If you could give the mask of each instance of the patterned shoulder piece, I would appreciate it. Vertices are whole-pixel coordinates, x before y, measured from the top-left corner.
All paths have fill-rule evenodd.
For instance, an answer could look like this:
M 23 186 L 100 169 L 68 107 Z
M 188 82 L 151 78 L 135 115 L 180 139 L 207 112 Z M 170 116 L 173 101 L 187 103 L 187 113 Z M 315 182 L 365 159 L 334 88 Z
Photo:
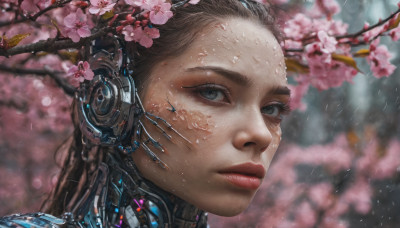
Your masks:
M 48 214 L 42 213 L 38 212 L 40 213 L 19 214 L 15 214 L 0 218 L 0 228 L 12 227 L 13 228 L 38 228 L 40 227 L 57 228 L 66 223 L 65 222 L 64 220 L 53 216 Z

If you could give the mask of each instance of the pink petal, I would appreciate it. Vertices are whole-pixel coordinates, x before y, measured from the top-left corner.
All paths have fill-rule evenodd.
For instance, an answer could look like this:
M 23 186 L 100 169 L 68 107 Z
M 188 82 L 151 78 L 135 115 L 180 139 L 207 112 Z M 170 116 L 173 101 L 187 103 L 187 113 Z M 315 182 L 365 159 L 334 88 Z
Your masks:
M 139 44 L 147 48 L 150 48 L 152 46 L 153 42 L 153 40 L 147 36 L 142 36 L 141 40 L 140 38 Z
M 35 4 L 32 0 L 24 0 L 21 4 L 21 9 L 28 12 L 35 12 L 40 10 Z
M 67 74 L 69 75 L 73 75 L 78 69 L 79 68 L 75 65 L 73 65 L 68 69 Z
M 90 69 L 88 69 L 85 73 L 85 77 L 83 77 L 87 80 L 92 80 L 94 76 L 94 72 Z
M 136 28 L 133 30 L 134 34 L 133 39 L 135 42 L 139 42 L 142 38 L 144 36 L 145 36 L 143 31 L 141 27 L 137 27 L 139 28 Z
M 166 23 L 167 22 L 169 18 L 165 16 L 163 15 L 165 14 L 160 13 L 156 13 L 153 11 L 151 11 L 150 14 L 150 19 L 153 24 L 161 25 Z
M 90 4 L 93 6 L 98 6 L 99 2 L 99 0 L 90 0 Z
M 106 12 L 112 10 L 114 6 L 116 3 L 111 3 L 113 4 L 110 4 L 105 7 L 104 6 L 104 10 L 106 10 Z
M 90 66 L 88 62 L 86 61 L 82 62 L 81 60 L 80 63 L 81 64 L 82 64 L 84 70 L 87 71 L 85 70 L 90 69 Z
M 73 28 L 75 25 L 76 18 L 76 14 L 74 13 L 72 13 L 68 15 L 64 18 L 64 23 L 66 27 L 71 28 Z
M 78 28 L 77 33 L 78 33 L 80 37 L 87 37 L 91 35 L 91 30 L 87 27 L 83 27 L 79 29 Z
M 70 30 L 67 35 L 73 42 L 79 42 L 80 38 L 80 37 L 76 31 L 74 30 Z
M 86 14 L 84 14 L 82 10 L 80 9 L 82 8 L 78 8 L 76 12 L 77 19 L 81 21 L 86 21 Z
M 100 10 L 101 9 L 96 6 L 93 6 L 93 5 L 89 8 L 89 12 L 92 14 L 96 14 L 99 13 Z
M 155 38 L 159 38 L 160 34 L 158 29 L 156 28 L 152 28 L 146 27 L 144 30 L 145 34 L 151 38 L 153 39 Z

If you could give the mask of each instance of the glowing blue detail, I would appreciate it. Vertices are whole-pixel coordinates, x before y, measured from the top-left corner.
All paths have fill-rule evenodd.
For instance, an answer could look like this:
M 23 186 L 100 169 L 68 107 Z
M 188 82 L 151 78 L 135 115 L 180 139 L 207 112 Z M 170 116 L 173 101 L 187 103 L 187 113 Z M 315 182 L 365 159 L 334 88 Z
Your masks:
M 151 227 L 154 228 L 158 228 L 158 223 L 156 221 L 152 221 L 151 223 Z
M 117 208 L 115 208 L 115 213 L 118 213 L 119 211 L 119 209 Z
M 158 216 L 159 214 L 159 210 L 157 206 L 153 205 L 150 207 L 150 209 L 154 214 Z

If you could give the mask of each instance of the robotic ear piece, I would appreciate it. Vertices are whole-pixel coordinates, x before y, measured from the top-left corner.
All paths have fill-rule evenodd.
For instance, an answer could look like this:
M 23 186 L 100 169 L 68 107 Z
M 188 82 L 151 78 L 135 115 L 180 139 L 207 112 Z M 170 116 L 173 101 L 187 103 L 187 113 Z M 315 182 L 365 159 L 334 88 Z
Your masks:
M 96 49 L 96 44 L 90 48 L 96 51 L 89 61 L 95 77 L 90 81 L 84 81 L 80 86 L 76 93 L 77 107 L 79 121 L 79 125 L 83 135 L 83 145 L 82 158 L 88 162 L 88 153 L 93 146 L 105 146 L 118 148 L 122 153 L 129 154 L 142 147 L 145 153 L 163 169 L 169 168 L 151 149 L 155 149 L 161 152 L 165 152 L 164 148 L 159 141 L 155 140 L 150 133 L 145 127 L 143 120 L 152 125 L 167 139 L 176 143 L 180 139 L 187 145 L 192 143 L 176 130 L 166 120 L 145 111 L 137 92 L 134 82 L 128 71 L 128 59 L 118 40 L 113 39 L 114 49 L 110 49 L 109 42 L 100 44 L 101 49 Z M 170 135 L 171 132 L 174 136 Z
M 125 69 L 123 69 L 126 65 L 126 59 L 123 55 L 123 50 L 121 49 L 117 40 L 115 40 L 113 54 L 103 49 L 92 55 L 89 61 L 92 69 L 95 75 L 93 80 L 83 82 L 78 90 L 76 94 L 78 115 L 80 127 L 84 137 L 85 143 L 91 145 L 114 146 L 119 145 L 129 138 L 133 130 L 135 119 L 138 119 L 136 99 L 136 90 L 134 82 Z

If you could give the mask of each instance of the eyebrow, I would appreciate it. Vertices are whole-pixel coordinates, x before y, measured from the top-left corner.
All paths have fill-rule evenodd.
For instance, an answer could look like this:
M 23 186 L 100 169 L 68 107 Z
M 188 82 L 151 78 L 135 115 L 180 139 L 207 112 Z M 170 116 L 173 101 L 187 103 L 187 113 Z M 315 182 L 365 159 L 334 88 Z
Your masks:
M 251 82 L 251 79 L 237 72 L 229 70 L 224 68 L 213 66 L 200 66 L 196 67 L 186 69 L 187 72 L 202 71 L 211 71 L 220 75 L 236 83 L 244 86 L 248 86 Z M 285 86 L 275 86 L 270 92 L 269 90 L 269 94 L 280 95 L 286 95 L 290 96 L 291 92 L 289 88 Z
M 251 80 L 247 77 L 237 72 L 229 70 L 224 68 L 213 66 L 202 66 L 200 67 L 196 67 L 190 68 L 186 70 L 187 72 L 200 71 L 211 71 L 220 75 L 238 84 L 246 86 L 250 84 Z
M 284 86 L 277 86 L 273 88 L 269 93 L 269 94 L 280 95 L 286 95 L 290 96 L 291 95 L 291 91 L 288 87 Z

